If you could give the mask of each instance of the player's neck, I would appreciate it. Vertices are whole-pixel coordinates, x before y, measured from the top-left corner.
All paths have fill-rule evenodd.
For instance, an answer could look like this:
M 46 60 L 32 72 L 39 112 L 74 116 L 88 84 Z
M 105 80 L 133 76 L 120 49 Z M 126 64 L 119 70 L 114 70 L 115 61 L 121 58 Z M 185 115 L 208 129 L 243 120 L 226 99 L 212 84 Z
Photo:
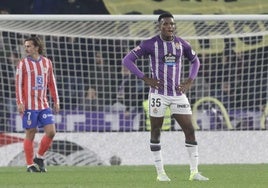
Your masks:
M 173 35 L 171 36 L 164 36 L 160 34 L 160 38 L 165 41 L 173 41 L 174 37 Z
M 38 53 L 37 55 L 34 55 L 28 56 L 33 60 L 37 62 L 38 60 L 39 62 L 40 56 Z

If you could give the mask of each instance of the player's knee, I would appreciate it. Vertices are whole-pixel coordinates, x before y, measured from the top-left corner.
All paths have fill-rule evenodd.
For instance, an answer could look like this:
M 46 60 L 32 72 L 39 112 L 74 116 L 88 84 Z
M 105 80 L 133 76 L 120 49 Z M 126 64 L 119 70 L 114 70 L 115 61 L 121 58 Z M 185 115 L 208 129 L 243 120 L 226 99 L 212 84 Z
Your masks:
M 45 126 L 44 129 L 46 135 L 50 138 L 54 138 L 55 134 L 56 134 L 56 130 L 54 124 L 49 124 Z
M 55 132 L 51 132 L 47 134 L 47 136 L 53 139 L 56 133 Z
M 56 133 L 54 130 L 48 130 L 50 131 L 46 131 L 47 138 L 48 137 L 50 138 L 53 139 Z
M 35 135 L 37 131 L 37 129 L 33 128 L 31 129 L 26 129 L 26 139 L 33 140 L 34 140 Z
M 185 137 L 187 141 L 191 142 L 195 142 L 195 130 L 193 129 L 188 129 L 184 131 Z

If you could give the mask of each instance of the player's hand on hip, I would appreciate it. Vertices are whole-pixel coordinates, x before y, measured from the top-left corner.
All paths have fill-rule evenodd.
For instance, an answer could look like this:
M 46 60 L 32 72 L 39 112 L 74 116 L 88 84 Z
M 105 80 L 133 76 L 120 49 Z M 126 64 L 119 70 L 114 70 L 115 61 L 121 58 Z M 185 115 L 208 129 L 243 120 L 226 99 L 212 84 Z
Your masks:
M 192 84 L 193 80 L 191 79 L 187 79 L 187 80 L 183 82 L 178 86 L 178 90 L 180 93 L 184 93 L 188 91 L 190 88 Z
M 152 87 L 153 88 L 158 89 L 163 87 L 163 85 L 160 80 L 158 80 L 153 78 L 143 77 L 145 78 L 141 78 L 144 80 L 145 84 L 146 84 Z

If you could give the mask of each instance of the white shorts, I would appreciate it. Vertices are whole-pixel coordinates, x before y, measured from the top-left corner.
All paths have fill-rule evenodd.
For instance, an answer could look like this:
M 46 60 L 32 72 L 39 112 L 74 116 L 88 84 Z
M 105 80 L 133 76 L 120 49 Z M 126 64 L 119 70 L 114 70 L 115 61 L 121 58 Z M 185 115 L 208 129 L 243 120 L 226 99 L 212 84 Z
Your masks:
M 190 104 L 185 94 L 184 94 L 180 96 L 167 96 L 151 93 L 149 95 L 149 108 L 150 116 L 157 117 L 164 117 L 166 109 L 169 107 L 171 112 L 171 114 L 192 114 L 192 112 Z

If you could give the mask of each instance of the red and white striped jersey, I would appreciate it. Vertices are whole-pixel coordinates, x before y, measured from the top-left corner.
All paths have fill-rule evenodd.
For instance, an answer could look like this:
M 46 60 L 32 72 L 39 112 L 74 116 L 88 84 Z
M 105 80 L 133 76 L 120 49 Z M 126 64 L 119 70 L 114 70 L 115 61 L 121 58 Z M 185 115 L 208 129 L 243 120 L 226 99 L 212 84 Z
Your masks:
M 26 110 L 41 110 L 49 107 L 47 94 L 47 90 L 49 90 L 51 96 L 54 102 L 55 103 L 59 104 L 59 100 L 58 93 L 51 60 L 41 55 L 38 61 L 34 60 L 30 56 L 24 58 L 18 63 L 16 73 L 16 98 L 17 104 L 24 104 Z

